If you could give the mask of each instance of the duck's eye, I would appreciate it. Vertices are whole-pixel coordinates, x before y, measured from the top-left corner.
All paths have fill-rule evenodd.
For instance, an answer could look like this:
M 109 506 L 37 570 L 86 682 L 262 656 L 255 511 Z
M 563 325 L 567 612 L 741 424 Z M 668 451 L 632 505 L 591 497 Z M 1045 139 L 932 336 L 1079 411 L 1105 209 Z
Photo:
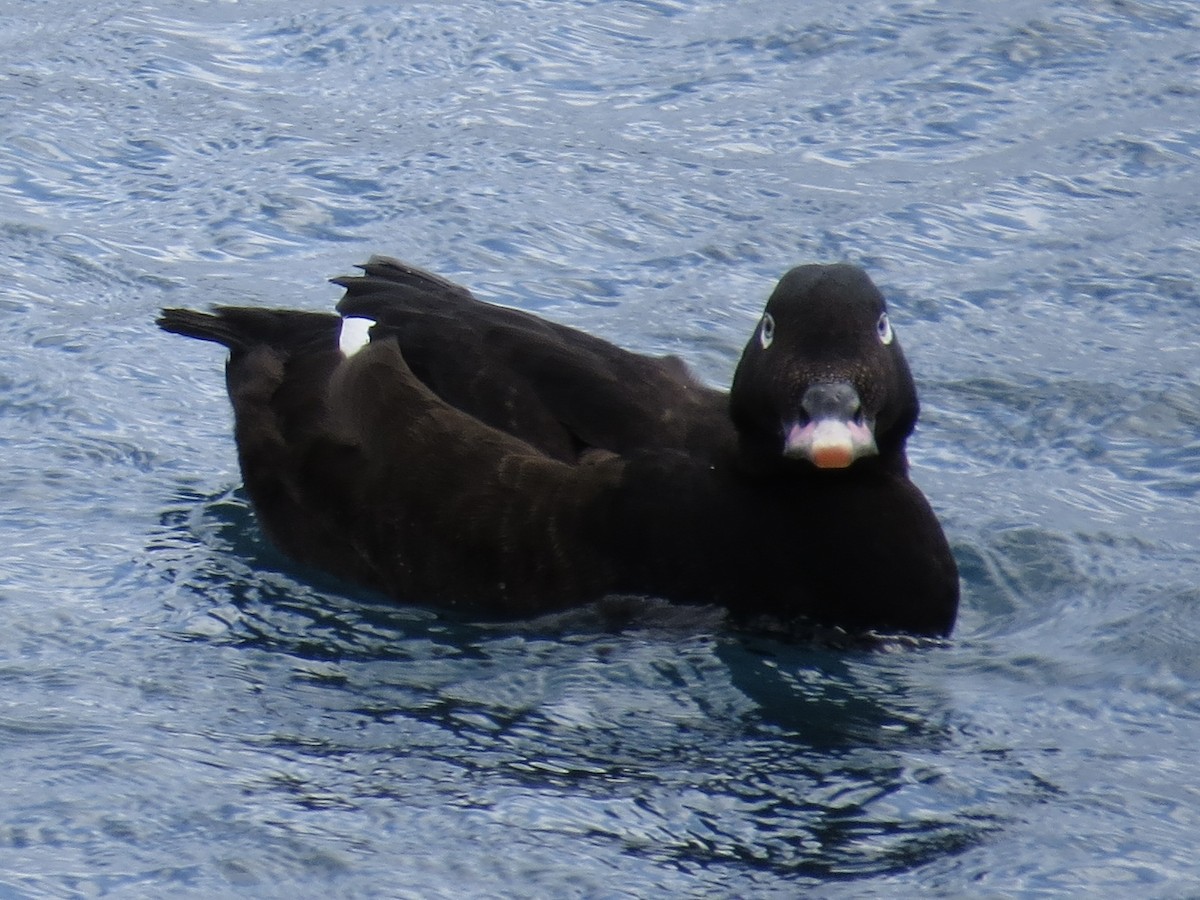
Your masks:
M 893 340 L 894 335 L 890 323 L 887 313 L 885 311 L 879 318 L 877 324 L 877 331 L 881 342 L 885 345 L 889 345 Z
M 769 313 L 765 313 L 762 318 L 760 329 L 760 342 L 763 349 L 769 348 L 774 339 L 775 327 L 775 323 L 773 318 Z

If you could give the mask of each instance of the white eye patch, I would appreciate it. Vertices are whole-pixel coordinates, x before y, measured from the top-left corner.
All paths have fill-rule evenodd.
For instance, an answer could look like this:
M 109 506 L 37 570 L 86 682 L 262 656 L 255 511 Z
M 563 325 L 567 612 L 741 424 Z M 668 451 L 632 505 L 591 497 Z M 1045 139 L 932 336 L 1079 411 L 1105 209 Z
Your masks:
M 339 349 L 346 358 L 350 358 L 369 343 L 369 330 L 376 324 L 374 320 L 361 317 L 343 317 L 339 338 Z
M 892 343 L 894 335 L 887 313 L 885 311 L 880 317 L 877 323 L 877 331 L 880 340 L 884 345 L 888 345 Z
M 761 320 L 759 335 L 760 343 L 763 349 L 768 349 L 774 340 L 775 328 L 775 322 L 773 316 L 765 312 Z

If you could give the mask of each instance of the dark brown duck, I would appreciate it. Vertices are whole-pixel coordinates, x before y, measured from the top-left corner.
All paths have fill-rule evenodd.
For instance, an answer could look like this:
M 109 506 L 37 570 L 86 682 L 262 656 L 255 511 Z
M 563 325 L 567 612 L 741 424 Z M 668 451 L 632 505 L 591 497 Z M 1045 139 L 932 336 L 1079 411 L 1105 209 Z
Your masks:
M 649 358 L 529 314 L 480 302 L 461 286 L 393 260 L 376 256 L 360 275 L 335 280 L 347 290 L 335 314 L 225 307 L 213 312 L 165 309 L 158 324 L 168 331 L 222 344 L 230 350 L 226 375 L 245 486 L 265 533 L 290 557 L 407 602 L 465 609 L 486 616 L 525 616 L 586 604 L 611 594 L 645 594 L 684 604 L 718 604 L 735 615 L 925 635 L 947 635 L 955 620 L 959 592 L 956 566 L 941 527 L 925 498 L 908 478 L 905 445 L 919 415 L 915 386 L 879 292 L 863 271 L 850 265 L 801 266 L 782 277 L 746 347 L 728 394 L 705 387 L 675 357 Z

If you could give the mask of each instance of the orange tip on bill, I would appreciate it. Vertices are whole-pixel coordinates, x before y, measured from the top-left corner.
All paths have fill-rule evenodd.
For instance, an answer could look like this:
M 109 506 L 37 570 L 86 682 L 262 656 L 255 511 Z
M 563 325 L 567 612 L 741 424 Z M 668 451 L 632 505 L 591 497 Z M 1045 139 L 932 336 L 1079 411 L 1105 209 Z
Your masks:
M 810 459 L 818 468 L 847 468 L 854 460 L 853 450 L 849 443 L 832 443 L 821 445 L 814 445 L 811 450 Z

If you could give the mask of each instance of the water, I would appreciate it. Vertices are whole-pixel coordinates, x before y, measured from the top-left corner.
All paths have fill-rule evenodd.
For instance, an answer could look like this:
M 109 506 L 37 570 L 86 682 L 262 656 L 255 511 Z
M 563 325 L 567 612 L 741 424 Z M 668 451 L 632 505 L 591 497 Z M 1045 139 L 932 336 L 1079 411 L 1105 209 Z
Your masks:
M 1200 12 L 1191 2 L 736 2 L 138 3 L 0 3 L 0 253 L 5 261 L 0 303 L 0 535 L 0 897 L 157 896 L 629 897 L 1184 896 L 1200 894 L 1200 661 L 1200 514 Z M 650 604 L 627 629 L 609 630 L 594 616 L 500 627 L 380 604 L 291 566 L 261 540 L 241 494 L 216 348 L 159 334 L 150 323 L 158 306 L 228 302 L 326 309 L 339 292 L 323 282 L 374 252 L 395 253 L 501 299 L 649 351 L 681 353 L 711 382 L 725 382 L 772 282 L 793 263 L 847 259 L 864 264 L 885 290 L 922 391 L 925 415 L 911 448 L 915 475 L 942 516 L 964 573 L 963 616 L 949 643 L 845 652 L 779 643 Z

